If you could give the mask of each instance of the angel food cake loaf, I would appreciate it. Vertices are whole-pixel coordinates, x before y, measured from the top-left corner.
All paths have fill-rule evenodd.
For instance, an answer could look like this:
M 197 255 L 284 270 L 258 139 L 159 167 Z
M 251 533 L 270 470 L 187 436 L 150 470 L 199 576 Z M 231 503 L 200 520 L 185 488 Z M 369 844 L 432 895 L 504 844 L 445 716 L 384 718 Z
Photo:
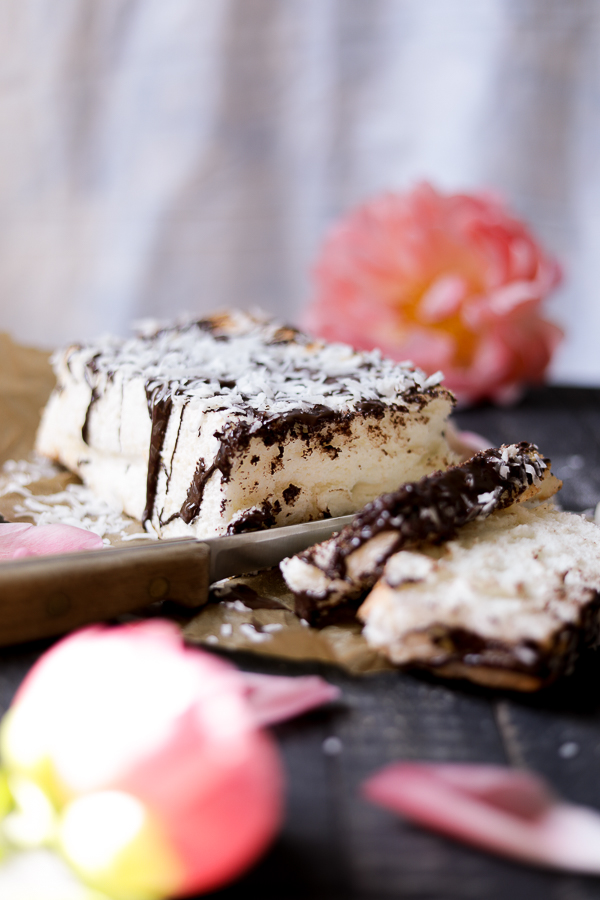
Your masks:
M 437 376 L 427 378 L 408 364 L 383 359 L 378 352 L 358 353 L 346 345 L 315 342 L 299 332 L 239 311 L 166 327 L 149 328 L 128 341 L 109 337 L 90 345 L 75 345 L 53 357 L 58 384 L 43 414 L 37 441 L 38 451 L 79 474 L 89 487 L 118 509 L 138 519 L 161 536 L 193 535 L 203 537 L 351 513 L 384 491 L 456 461 L 446 441 L 445 428 L 454 401 Z

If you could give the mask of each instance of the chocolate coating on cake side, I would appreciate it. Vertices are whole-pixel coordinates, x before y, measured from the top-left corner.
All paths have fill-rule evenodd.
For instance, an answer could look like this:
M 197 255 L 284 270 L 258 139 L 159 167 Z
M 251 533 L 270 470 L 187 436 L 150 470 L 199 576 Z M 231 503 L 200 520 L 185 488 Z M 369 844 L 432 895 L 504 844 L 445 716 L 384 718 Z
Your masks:
M 436 628 L 429 629 L 430 635 L 435 631 L 434 642 L 440 645 L 440 659 L 427 664 L 413 663 L 418 667 L 448 675 L 453 673 L 458 677 L 468 677 L 483 684 L 490 681 L 486 673 L 496 672 L 495 682 L 502 683 L 503 673 L 512 676 L 504 682 L 505 686 L 523 690 L 532 690 L 550 684 L 560 677 L 571 672 L 582 650 L 597 643 L 600 633 L 600 593 L 589 589 L 587 602 L 582 607 L 577 621 L 564 624 L 547 642 L 540 644 L 529 641 L 518 644 L 490 638 L 461 628 L 450 628 L 441 625 Z M 473 670 L 479 670 L 479 677 L 473 678 Z
M 313 619 L 326 613 L 329 608 L 342 602 L 357 600 L 374 585 L 381 574 L 387 559 L 399 550 L 426 542 L 438 544 L 453 538 L 462 526 L 540 492 L 543 482 L 550 496 L 561 484 L 550 472 L 550 461 L 542 456 L 535 445 L 522 442 L 479 452 L 463 464 L 425 476 L 419 481 L 402 485 L 397 491 L 383 495 L 365 506 L 341 532 L 324 543 L 309 548 L 296 556 L 282 562 L 281 568 L 288 585 L 295 595 L 297 614 Z M 361 552 L 367 552 L 367 558 L 355 563 Z M 380 536 L 391 536 L 382 542 Z
M 525 442 L 514 445 L 482 451 L 463 464 L 423 477 L 420 481 L 403 485 L 398 491 L 383 495 L 365 506 L 341 532 L 335 540 L 335 549 L 324 572 L 332 578 L 345 578 L 347 557 L 381 532 L 393 531 L 398 533 L 397 543 L 389 551 L 389 555 L 406 545 L 427 541 L 440 542 L 452 538 L 458 528 L 477 518 L 510 505 L 536 481 L 541 481 L 544 470 L 549 467 L 551 461 L 542 457 L 535 445 Z M 313 547 L 298 555 L 304 559 L 312 561 L 314 557 Z
M 228 426 L 223 432 L 215 433 L 221 443 L 214 461 L 208 469 L 199 464 L 180 512 L 171 518 L 180 517 L 188 525 L 199 513 L 205 486 L 210 477 L 218 470 L 221 474 L 223 482 L 227 482 L 230 478 L 234 461 L 248 450 L 251 440 L 261 440 L 266 447 L 279 443 L 282 452 L 284 442 L 291 437 L 321 446 L 327 451 L 334 433 L 343 435 L 349 434 L 352 419 L 372 417 L 380 420 L 386 411 L 382 403 L 371 401 L 365 404 L 359 403 L 354 411 L 337 412 L 321 405 L 308 409 L 296 409 L 274 416 L 267 414 L 255 414 L 252 421 L 245 421 Z M 272 527 L 276 521 L 268 516 L 259 525 L 259 519 L 253 514 L 257 527 Z M 407 410 L 403 407 L 393 405 L 393 409 L 401 413 Z

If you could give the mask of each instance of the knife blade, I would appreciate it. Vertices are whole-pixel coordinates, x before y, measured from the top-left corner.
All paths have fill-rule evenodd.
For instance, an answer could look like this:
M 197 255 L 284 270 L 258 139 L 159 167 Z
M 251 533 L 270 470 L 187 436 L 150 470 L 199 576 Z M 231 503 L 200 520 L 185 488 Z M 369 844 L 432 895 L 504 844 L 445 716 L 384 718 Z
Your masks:
M 155 601 L 170 600 L 191 608 L 207 603 L 210 584 L 227 577 L 271 567 L 281 560 L 329 537 L 352 520 L 353 515 L 340 517 L 244 534 L 199 540 L 191 538 L 169 539 L 137 546 L 112 548 L 2 562 L 0 566 L 0 646 L 58 635 L 79 627 L 141 608 Z

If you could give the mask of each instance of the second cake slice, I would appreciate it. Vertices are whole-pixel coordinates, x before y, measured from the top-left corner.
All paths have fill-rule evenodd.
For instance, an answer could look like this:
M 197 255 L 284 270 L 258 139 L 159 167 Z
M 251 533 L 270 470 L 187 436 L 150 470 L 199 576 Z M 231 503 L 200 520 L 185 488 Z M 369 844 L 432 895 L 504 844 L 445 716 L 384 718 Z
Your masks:
M 393 492 L 381 496 L 365 506 L 339 534 L 281 562 L 281 569 L 288 586 L 295 595 L 297 612 L 307 618 L 315 617 L 344 602 L 357 599 L 373 586 L 389 557 L 401 548 L 419 545 L 421 541 L 439 542 L 453 537 L 458 529 L 472 521 L 485 518 L 494 511 L 535 497 L 539 500 L 551 496 L 562 484 L 551 474 L 550 461 L 542 456 L 535 445 L 522 442 L 479 452 L 462 464 L 424 477 L 418 482 L 403 484 Z
M 398 552 L 388 560 L 383 575 L 357 613 L 365 625 L 363 633 L 368 642 L 397 665 L 426 668 L 444 676 L 465 678 L 485 685 L 522 690 L 536 690 L 570 670 L 583 646 L 597 642 L 600 630 L 600 528 L 582 516 L 557 510 L 546 504 L 534 507 L 518 504 L 463 527 L 455 539 L 436 545 L 425 541 L 418 548 Z

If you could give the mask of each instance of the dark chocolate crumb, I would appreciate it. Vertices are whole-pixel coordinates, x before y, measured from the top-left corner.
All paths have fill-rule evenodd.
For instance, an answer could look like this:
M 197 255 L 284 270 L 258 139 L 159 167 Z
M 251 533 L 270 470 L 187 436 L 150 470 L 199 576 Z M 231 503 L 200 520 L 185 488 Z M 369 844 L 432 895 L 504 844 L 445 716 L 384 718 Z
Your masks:
M 274 527 L 276 523 L 276 515 L 281 509 L 280 504 L 277 503 L 272 505 L 269 501 L 264 501 L 260 507 L 255 507 L 245 512 L 228 526 L 227 534 L 233 535 L 261 529 Z M 279 506 L 278 511 L 274 506 Z
M 301 488 L 295 485 L 290 483 L 287 488 L 283 492 L 283 499 L 287 505 L 293 505 L 301 492 Z

